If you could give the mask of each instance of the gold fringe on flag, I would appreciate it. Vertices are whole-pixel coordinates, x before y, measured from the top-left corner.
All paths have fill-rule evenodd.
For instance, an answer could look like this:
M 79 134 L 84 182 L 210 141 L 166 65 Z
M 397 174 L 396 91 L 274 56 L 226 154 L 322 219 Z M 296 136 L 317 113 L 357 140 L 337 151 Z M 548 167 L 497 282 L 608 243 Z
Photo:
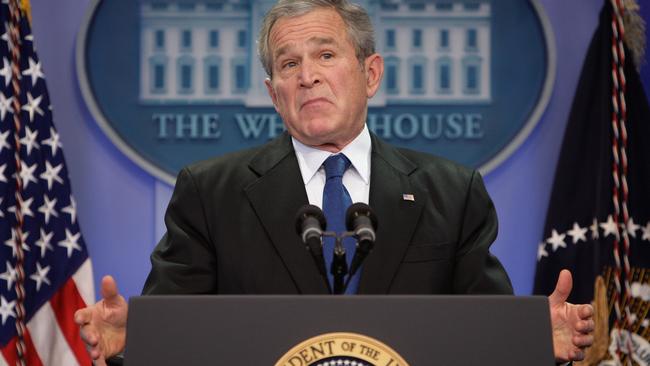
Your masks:
M 21 0 L 20 3 L 20 7 L 22 12 L 26 15 L 28 20 L 31 26 L 32 21 L 31 10 L 31 5 L 29 0 Z
M 594 320 L 595 324 L 594 335 L 594 344 L 586 350 L 584 361 L 574 363 L 575 366 L 597 366 L 602 360 L 606 358 L 610 341 L 609 336 L 609 309 L 607 295 L 607 286 L 602 276 L 597 276 L 594 286 L 594 299 L 592 303 L 594 310 Z

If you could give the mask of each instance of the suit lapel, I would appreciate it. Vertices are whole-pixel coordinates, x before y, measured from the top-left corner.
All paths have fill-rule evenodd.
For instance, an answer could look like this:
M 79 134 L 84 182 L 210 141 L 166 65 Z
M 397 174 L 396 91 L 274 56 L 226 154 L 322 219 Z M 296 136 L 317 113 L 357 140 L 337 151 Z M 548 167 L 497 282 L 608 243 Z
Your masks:
M 411 184 L 409 176 L 416 170 L 416 166 L 393 147 L 379 140 L 376 136 L 372 135 L 372 149 L 370 191 L 369 204 L 375 212 L 378 218 L 377 238 L 373 252 L 368 256 L 364 264 L 359 285 L 359 293 L 383 294 L 389 291 L 391 283 L 398 269 L 414 231 L 422 209 L 422 205 L 426 192 L 417 190 Z M 412 194 L 416 200 L 404 199 L 403 194 Z
M 273 141 L 261 150 L 253 159 L 250 164 L 250 168 L 259 175 L 259 179 L 246 187 L 245 191 L 252 206 L 298 289 L 298 293 L 307 294 L 328 293 L 324 284 L 309 253 L 305 248 L 295 230 L 294 217 L 299 208 L 309 202 L 305 190 L 298 163 L 289 136 L 285 135 Z

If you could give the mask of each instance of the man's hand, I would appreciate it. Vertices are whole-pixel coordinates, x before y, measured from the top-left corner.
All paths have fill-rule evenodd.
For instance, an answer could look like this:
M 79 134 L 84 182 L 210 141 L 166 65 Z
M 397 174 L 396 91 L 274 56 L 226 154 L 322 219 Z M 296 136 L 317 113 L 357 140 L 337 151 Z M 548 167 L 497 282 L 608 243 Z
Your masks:
M 592 344 L 594 340 L 592 333 L 594 328 L 593 313 L 593 308 L 590 304 L 576 305 L 566 302 L 572 288 L 572 278 L 571 273 L 567 270 L 561 270 L 554 292 L 549 297 L 549 301 L 553 338 L 553 344 L 556 361 L 562 362 L 571 361 L 578 361 L 584 359 L 584 349 Z
M 111 276 L 106 276 L 102 279 L 101 288 L 102 300 L 93 305 L 77 311 L 74 316 L 74 322 L 80 326 L 82 338 L 86 344 L 92 359 L 95 360 L 95 365 L 105 365 L 105 359 L 109 358 L 124 350 L 125 345 L 128 305 L 124 298 L 118 293 L 116 282 Z

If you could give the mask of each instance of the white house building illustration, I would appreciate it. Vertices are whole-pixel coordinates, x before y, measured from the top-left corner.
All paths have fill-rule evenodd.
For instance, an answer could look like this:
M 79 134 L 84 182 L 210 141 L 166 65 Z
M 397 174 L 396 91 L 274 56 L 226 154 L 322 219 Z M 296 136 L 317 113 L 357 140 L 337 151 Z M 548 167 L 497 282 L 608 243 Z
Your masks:
M 262 81 L 266 76 L 257 59 L 255 42 L 262 16 L 276 2 L 272 0 L 141 0 L 140 65 L 140 102 L 146 104 L 237 104 L 251 107 L 272 105 Z M 372 106 L 382 106 L 394 104 L 464 104 L 489 103 L 491 98 L 491 8 L 489 0 L 364 0 L 359 3 L 368 10 L 375 26 L 377 49 L 385 58 L 385 71 L 383 85 L 378 95 L 370 101 Z

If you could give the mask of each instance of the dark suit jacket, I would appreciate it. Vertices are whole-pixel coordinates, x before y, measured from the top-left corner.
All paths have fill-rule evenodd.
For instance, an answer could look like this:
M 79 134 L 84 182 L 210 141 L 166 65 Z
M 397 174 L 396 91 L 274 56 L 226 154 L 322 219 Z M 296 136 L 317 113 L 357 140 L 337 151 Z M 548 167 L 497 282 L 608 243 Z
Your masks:
M 294 215 L 308 200 L 290 138 L 287 133 L 263 146 L 197 163 L 183 169 L 179 174 L 165 218 L 168 231 L 151 255 L 152 268 L 142 292 L 148 294 L 326 294 L 327 290 L 310 255 L 295 232 Z M 375 249 L 367 258 L 362 269 L 358 292 L 364 294 L 445 294 L 512 293 L 511 284 L 501 264 L 488 251 L 497 234 L 496 212 L 479 175 L 451 162 L 426 154 L 393 147 L 373 135 L 369 205 L 375 210 L 379 221 Z M 404 200 L 402 194 L 414 194 L 415 201 Z

